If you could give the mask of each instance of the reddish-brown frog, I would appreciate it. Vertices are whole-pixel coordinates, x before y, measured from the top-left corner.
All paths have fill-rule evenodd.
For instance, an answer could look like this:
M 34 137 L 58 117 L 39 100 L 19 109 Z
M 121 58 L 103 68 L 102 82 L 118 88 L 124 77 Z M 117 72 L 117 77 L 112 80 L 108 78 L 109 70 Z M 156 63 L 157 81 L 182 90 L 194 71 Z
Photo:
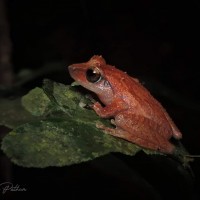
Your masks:
M 89 61 L 84 63 L 74 64 L 68 67 L 70 75 L 79 84 L 91 91 L 96 93 L 103 105 L 103 107 L 99 102 L 95 102 L 92 107 L 101 118 L 115 118 L 111 121 L 115 124 L 116 128 L 111 128 L 100 125 L 97 126 L 105 131 L 105 132 L 117 137 L 124 139 L 145 148 L 159 151 L 163 153 L 172 154 L 176 147 L 168 140 L 172 137 L 179 139 L 183 136 L 175 125 L 165 110 L 157 100 L 153 98 L 149 92 L 141 85 L 137 79 L 131 77 L 124 72 L 117 69 L 113 66 L 106 64 L 105 60 L 100 56 L 93 56 Z

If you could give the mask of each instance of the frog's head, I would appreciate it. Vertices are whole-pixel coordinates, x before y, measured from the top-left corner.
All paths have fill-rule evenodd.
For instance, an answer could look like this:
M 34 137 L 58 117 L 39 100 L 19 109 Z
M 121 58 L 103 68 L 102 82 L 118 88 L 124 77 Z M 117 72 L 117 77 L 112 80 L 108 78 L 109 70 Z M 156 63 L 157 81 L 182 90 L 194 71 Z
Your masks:
M 88 62 L 75 64 L 69 66 L 68 69 L 71 76 L 76 82 L 84 87 L 89 90 L 97 94 L 103 103 L 107 104 L 111 102 L 113 97 L 113 92 L 112 85 L 109 80 L 108 76 L 111 74 L 113 69 L 115 69 L 113 66 L 107 65 L 105 61 L 102 56 L 93 56 Z

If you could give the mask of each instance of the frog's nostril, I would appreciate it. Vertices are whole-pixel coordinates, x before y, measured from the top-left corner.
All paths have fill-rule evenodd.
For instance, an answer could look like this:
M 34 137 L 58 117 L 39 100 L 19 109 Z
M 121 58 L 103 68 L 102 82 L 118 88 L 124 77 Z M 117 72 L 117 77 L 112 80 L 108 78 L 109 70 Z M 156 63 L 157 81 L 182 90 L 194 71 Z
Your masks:
M 76 67 L 72 65 L 68 66 L 69 73 L 70 72 L 72 73 L 77 70 L 77 67 Z
M 74 69 L 73 65 L 69 65 L 71 66 L 68 66 L 68 70 L 74 70 Z

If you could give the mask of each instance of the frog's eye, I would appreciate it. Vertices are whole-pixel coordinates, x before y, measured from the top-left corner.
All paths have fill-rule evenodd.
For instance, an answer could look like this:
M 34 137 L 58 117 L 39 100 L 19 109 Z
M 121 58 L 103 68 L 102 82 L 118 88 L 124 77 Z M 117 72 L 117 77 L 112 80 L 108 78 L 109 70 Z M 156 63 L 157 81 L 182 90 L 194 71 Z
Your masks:
M 87 70 L 86 73 L 86 77 L 88 81 L 92 83 L 96 83 L 100 81 L 102 78 L 102 76 L 100 72 L 97 68 L 92 68 L 94 69 L 91 68 Z

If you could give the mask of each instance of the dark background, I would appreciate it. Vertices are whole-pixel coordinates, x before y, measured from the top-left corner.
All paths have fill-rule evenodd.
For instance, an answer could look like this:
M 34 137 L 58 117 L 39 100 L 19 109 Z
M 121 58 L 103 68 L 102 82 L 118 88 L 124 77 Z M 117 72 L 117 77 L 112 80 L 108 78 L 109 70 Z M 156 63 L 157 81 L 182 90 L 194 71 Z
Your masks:
M 19 91 L 13 91 L 13 95 L 24 93 L 36 86 L 41 86 L 43 78 L 49 78 L 69 85 L 72 81 L 67 70 L 67 66 L 73 63 L 84 62 L 94 55 L 102 55 L 107 62 L 125 71 L 130 75 L 138 78 L 164 106 L 183 134 L 182 142 L 191 154 L 200 154 L 200 129 L 199 124 L 200 106 L 199 102 L 200 98 L 199 89 L 200 84 L 199 71 L 200 62 L 199 58 L 200 34 L 199 28 L 200 12 L 200 1 L 193 0 L 184 2 L 180 1 L 164 1 L 142 0 L 129 2 L 109 0 L 96 1 L 84 0 L 8 0 L 6 2 L 7 14 L 10 24 L 13 49 L 12 57 L 13 71 L 16 76 L 25 69 L 33 72 L 39 70 L 50 63 L 60 63 L 59 67 L 53 71 L 47 71 L 22 85 Z M 53 194 L 57 195 L 64 193 L 66 200 L 80 196 L 88 198 L 135 199 L 171 199 L 175 198 L 190 199 L 200 199 L 199 193 L 200 187 L 200 162 L 197 157 L 191 166 L 196 178 L 191 182 L 189 175 L 176 170 L 177 163 L 167 158 L 160 158 L 140 153 L 133 158 L 115 154 L 106 156 L 87 163 L 63 168 L 31 169 L 23 168 L 8 164 L 9 160 L 2 161 L 2 182 L 8 180 L 23 187 L 27 188 L 27 192 L 21 193 L 9 193 L 3 198 L 14 199 L 22 194 L 28 197 L 39 197 L 42 193 L 49 199 Z

